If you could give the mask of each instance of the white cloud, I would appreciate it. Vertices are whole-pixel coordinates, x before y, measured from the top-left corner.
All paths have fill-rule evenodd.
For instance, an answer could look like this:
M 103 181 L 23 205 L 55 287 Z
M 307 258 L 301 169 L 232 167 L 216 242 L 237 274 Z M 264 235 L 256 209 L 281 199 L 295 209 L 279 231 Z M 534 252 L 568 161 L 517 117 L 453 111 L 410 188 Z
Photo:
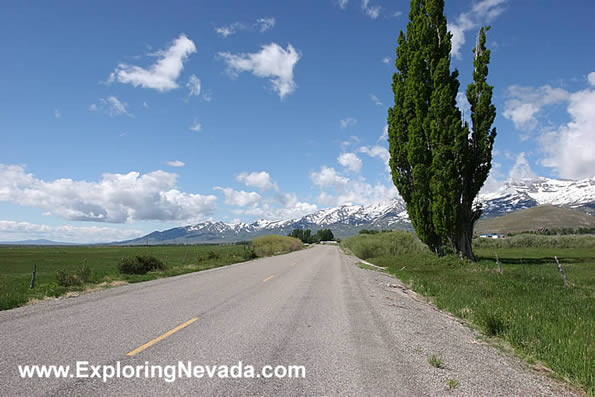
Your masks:
M 531 179 L 536 177 L 536 175 L 531 168 L 529 162 L 526 158 L 524 152 L 520 152 L 517 156 L 515 163 L 511 169 L 508 176 L 508 180 L 516 180 Z
M 377 140 L 377 143 L 384 142 L 386 143 L 388 140 L 388 124 L 384 126 L 382 133 Z
M 291 193 L 277 193 L 276 198 L 277 204 L 270 202 L 263 202 L 258 205 L 248 208 L 233 211 L 237 214 L 249 215 L 258 217 L 262 219 L 273 220 L 295 219 L 312 213 L 317 211 L 318 209 L 317 205 L 306 202 L 299 201 L 296 195 Z M 281 203 L 281 207 L 277 206 Z
M 219 190 L 223 192 L 225 198 L 224 200 L 225 204 L 242 207 L 251 206 L 256 204 L 261 201 L 262 197 L 257 193 L 255 192 L 237 191 L 231 188 L 215 187 L 214 190 Z
M 448 23 L 448 29 L 452 34 L 452 45 L 451 54 L 460 59 L 461 57 L 461 49 L 466 42 L 465 33 L 470 30 L 484 23 L 489 22 L 501 14 L 505 9 L 505 5 L 509 0 L 483 0 L 474 4 L 470 11 L 462 13 L 458 16 L 455 23 Z
M 275 18 L 273 17 L 269 17 L 271 18 L 261 18 L 257 19 L 257 23 L 258 29 L 261 32 L 265 32 L 271 29 L 275 26 L 276 22 Z
M 60 117 L 62 116 L 61 112 L 57 109 L 54 110 L 54 115 L 56 119 L 62 118 Z
M 175 161 L 168 161 L 167 164 L 168 165 L 172 167 L 182 167 L 186 164 L 184 162 L 177 160 L 173 160 Z
M 183 69 L 185 60 L 192 54 L 196 52 L 196 47 L 193 41 L 182 33 L 172 44 L 167 50 L 158 51 L 155 55 L 159 58 L 156 63 L 145 69 L 139 66 L 124 64 L 119 64 L 109 77 L 108 82 L 118 81 L 121 83 L 130 84 L 135 87 L 140 86 L 146 88 L 151 88 L 161 92 L 169 91 L 178 87 L 177 80 Z
M 201 131 L 202 126 L 201 125 L 199 122 L 195 121 L 194 121 L 192 125 L 190 126 L 190 130 L 197 132 Z
M 186 85 L 186 86 L 189 90 L 189 95 L 192 96 L 199 96 L 201 92 L 201 81 L 196 75 L 192 74 L 189 79 Z
M 588 81 L 591 86 L 595 86 L 595 72 L 592 72 L 588 74 Z
M 381 8 L 380 6 L 370 6 L 370 0 L 362 0 L 361 3 L 361 7 L 363 11 L 366 15 L 372 19 L 376 19 L 378 18 L 380 14 Z
M 100 98 L 99 102 L 109 115 L 113 117 L 120 115 L 130 115 L 127 109 L 127 103 L 120 101 L 116 96 L 110 96 L 106 98 Z
M 345 10 L 348 4 L 349 0 L 338 0 L 337 3 L 341 9 Z
M 376 95 L 372 94 L 370 94 L 370 99 L 376 104 L 374 105 L 380 106 L 384 106 L 384 105 Z
M 216 33 L 225 38 L 226 38 L 231 35 L 244 28 L 244 25 L 236 22 L 236 23 L 227 26 L 223 26 L 215 28 Z
M 340 127 L 344 129 L 350 127 L 354 126 L 357 124 L 357 120 L 355 118 L 347 117 L 347 118 L 340 120 Z
M 0 200 L 38 208 L 51 212 L 56 215 L 69 220 L 121 223 L 139 220 L 183 220 L 207 217 L 215 210 L 217 196 L 185 193 L 176 189 L 177 175 L 159 170 L 144 174 L 133 172 L 126 174 L 104 174 L 99 182 L 76 181 L 65 178 L 50 181 L 46 181 L 36 178 L 31 174 L 27 174 L 22 166 L 0 164 Z
M 249 187 L 255 187 L 263 191 L 272 190 L 270 189 L 278 190 L 277 184 L 273 182 L 271 176 L 267 172 L 263 171 L 261 172 L 253 172 L 251 173 L 243 172 L 236 176 L 236 180 L 244 184 Z
M 568 111 L 571 121 L 553 131 L 546 131 L 540 138 L 541 147 L 546 155 L 542 162 L 543 166 L 555 168 L 560 177 L 575 179 L 580 179 L 594 176 L 595 164 L 595 89 L 588 89 L 571 94 L 569 98 Z
M 276 19 L 273 17 L 264 17 L 262 18 L 258 18 L 254 24 L 245 23 L 239 22 L 235 22 L 229 25 L 225 26 L 216 27 L 215 32 L 224 38 L 226 38 L 231 35 L 235 34 L 240 31 L 252 31 L 256 30 L 262 33 L 267 31 L 273 28 L 276 24 Z
M 386 148 L 382 146 L 377 145 L 369 147 L 364 146 L 360 147 L 358 151 L 361 153 L 367 154 L 368 156 L 377 158 L 381 160 L 384 164 L 387 172 L 390 173 L 390 169 L 389 164 L 390 154 Z
M 354 172 L 359 172 L 362 167 L 362 160 L 353 153 L 341 153 L 337 159 L 340 164 L 345 167 Z
M 504 117 L 512 121 L 517 129 L 528 131 L 532 131 L 538 126 L 537 115 L 544 106 L 562 103 L 568 100 L 570 95 L 568 91 L 558 88 L 554 88 L 548 85 L 537 88 L 514 85 L 508 87 L 507 94 L 509 99 L 505 102 Z
M 27 222 L 18 222 L 14 221 L 0 220 L 0 241 L 17 241 L 33 239 L 47 239 L 62 242 L 88 243 L 111 242 L 131 239 L 144 235 L 143 231 L 131 229 L 119 229 L 106 227 L 90 226 L 74 226 L 70 225 L 56 226 L 51 226 L 43 224 L 35 224 Z
M 89 107 L 89 111 L 96 111 L 98 110 L 98 106 L 95 104 L 91 104 Z
M 323 188 L 330 186 L 344 186 L 349 183 L 349 179 L 345 177 L 339 175 L 335 169 L 324 166 L 322 166 L 320 171 L 311 173 L 311 179 L 314 184 Z
M 291 93 L 295 90 L 296 86 L 294 79 L 293 71 L 296 64 L 300 60 L 300 55 L 290 43 L 286 49 L 284 49 L 274 42 L 270 44 L 262 46 L 261 51 L 253 53 L 232 54 L 228 52 L 220 52 L 219 55 L 226 62 L 229 72 L 232 76 L 237 77 L 238 73 L 247 71 L 258 77 L 269 78 L 274 89 L 279 95 L 282 98 Z
M 385 56 L 382 60 L 383 63 L 388 64 L 390 63 L 391 59 L 392 58 L 386 57 Z

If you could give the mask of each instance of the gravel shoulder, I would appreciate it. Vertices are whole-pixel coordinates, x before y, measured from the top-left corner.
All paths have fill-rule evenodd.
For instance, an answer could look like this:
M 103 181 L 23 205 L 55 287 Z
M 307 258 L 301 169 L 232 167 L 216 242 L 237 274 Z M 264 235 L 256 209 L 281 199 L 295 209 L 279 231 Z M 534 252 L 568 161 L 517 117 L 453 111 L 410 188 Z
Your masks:
M 583 391 L 553 378 L 543 371 L 536 370 L 521 359 L 486 342 L 479 333 L 466 325 L 464 321 L 438 309 L 423 297 L 410 290 L 397 278 L 381 271 L 362 269 L 357 264 L 362 261 L 353 256 L 344 256 L 346 262 L 352 265 L 354 275 L 363 291 L 362 296 L 371 313 L 383 326 L 392 341 L 393 353 L 398 356 L 405 362 L 409 372 L 414 373 L 417 380 L 422 380 L 426 384 L 418 389 L 426 389 L 428 395 L 450 395 L 473 396 L 483 395 L 498 396 L 577 396 L 586 395 Z M 433 355 L 441 358 L 444 364 L 444 368 L 435 368 L 429 364 L 429 358 Z M 454 389 L 448 386 L 449 380 L 456 380 L 457 385 Z

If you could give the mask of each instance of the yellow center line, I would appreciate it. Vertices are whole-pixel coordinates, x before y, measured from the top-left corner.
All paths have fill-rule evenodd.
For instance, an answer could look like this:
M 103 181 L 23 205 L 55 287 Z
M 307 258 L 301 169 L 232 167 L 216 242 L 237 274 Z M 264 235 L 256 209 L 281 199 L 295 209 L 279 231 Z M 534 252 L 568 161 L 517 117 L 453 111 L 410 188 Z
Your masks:
M 274 277 L 276 276 L 274 275 L 272 275 L 263 280 L 263 282 L 267 282 L 268 281 Z
M 182 324 L 171 330 L 156 338 L 137 348 L 127 354 L 127 356 L 133 356 L 141 352 L 162 340 L 193 323 L 198 320 L 198 316 Z

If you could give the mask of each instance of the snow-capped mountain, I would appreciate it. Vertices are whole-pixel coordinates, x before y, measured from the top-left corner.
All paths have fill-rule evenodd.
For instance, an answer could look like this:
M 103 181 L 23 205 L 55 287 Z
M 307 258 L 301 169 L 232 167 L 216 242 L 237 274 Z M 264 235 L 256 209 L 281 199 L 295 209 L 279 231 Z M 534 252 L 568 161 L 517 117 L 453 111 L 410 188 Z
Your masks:
M 595 209 L 595 178 L 589 178 L 578 181 L 568 180 L 560 180 L 540 177 L 532 179 L 526 179 L 519 181 L 508 181 L 495 192 L 481 195 L 477 198 L 482 204 L 484 211 L 484 216 L 495 216 L 530 207 L 547 204 L 570 208 L 581 209 L 592 214 Z
M 312 214 L 294 219 L 269 221 L 262 219 L 250 224 L 246 223 L 231 224 L 211 221 L 149 234 L 138 239 L 122 242 L 122 244 L 173 244 L 219 242 L 230 242 L 246 240 L 265 234 L 288 234 L 294 229 L 310 229 L 314 231 L 324 228 L 330 228 L 336 236 L 342 237 L 354 234 L 363 229 L 386 229 L 411 228 L 404 201 L 399 198 L 370 205 L 348 205 L 320 210 Z M 508 181 L 496 192 L 478 195 L 478 202 L 482 204 L 484 218 L 497 216 L 518 210 L 546 204 L 570 208 L 581 209 L 591 214 L 595 214 L 595 177 L 577 181 L 536 178 L 517 181 Z

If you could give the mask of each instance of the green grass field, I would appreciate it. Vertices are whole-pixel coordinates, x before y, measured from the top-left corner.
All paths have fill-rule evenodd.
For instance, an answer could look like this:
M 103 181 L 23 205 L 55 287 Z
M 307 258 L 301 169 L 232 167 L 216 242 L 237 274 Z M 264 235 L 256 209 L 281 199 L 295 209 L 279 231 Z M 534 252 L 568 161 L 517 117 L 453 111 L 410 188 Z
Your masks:
M 79 291 L 104 283 L 108 284 L 116 281 L 137 282 L 183 274 L 227 265 L 253 259 L 255 254 L 265 256 L 289 252 L 301 248 L 302 243 L 296 244 L 293 238 L 278 236 L 270 237 L 264 236 L 248 245 L 139 246 L 124 247 L 104 246 L 0 246 L 0 311 L 24 305 L 31 300 L 47 297 L 57 297 L 71 291 Z M 133 257 L 139 255 L 151 255 L 167 263 L 167 268 L 162 271 L 154 271 L 141 275 L 120 274 L 117 265 L 123 257 Z M 76 273 L 86 261 L 91 272 L 88 282 L 81 286 L 63 287 L 58 284 L 56 274 L 59 270 L 68 273 Z M 37 271 L 35 289 L 29 289 L 34 264 L 37 264 Z
M 582 387 L 589 393 L 593 393 L 594 379 L 595 299 L 595 239 L 586 237 L 565 238 L 558 241 L 556 237 L 538 236 L 534 239 L 524 236 L 498 242 L 478 242 L 475 252 L 479 259 L 477 263 L 463 262 L 454 257 L 435 258 L 411 236 L 394 232 L 371 236 L 354 236 L 342 244 L 358 256 L 362 254 L 371 262 L 385 267 L 415 291 L 427 297 L 439 307 L 467 320 L 485 335 L 504 339 L 521 356 L 530 361 L 539 361 L 559 376 Z M 553 257 L 558 256 L 571 286 L 566 289 Z M 496 253 L 502 265 L 503 274 L 496 273 Z M 521 240 L 533 247 L 519 247 Z M 534 245 L 546 245 L 542 249 Z M 565 247 L 546 247 L 562 245 Z

